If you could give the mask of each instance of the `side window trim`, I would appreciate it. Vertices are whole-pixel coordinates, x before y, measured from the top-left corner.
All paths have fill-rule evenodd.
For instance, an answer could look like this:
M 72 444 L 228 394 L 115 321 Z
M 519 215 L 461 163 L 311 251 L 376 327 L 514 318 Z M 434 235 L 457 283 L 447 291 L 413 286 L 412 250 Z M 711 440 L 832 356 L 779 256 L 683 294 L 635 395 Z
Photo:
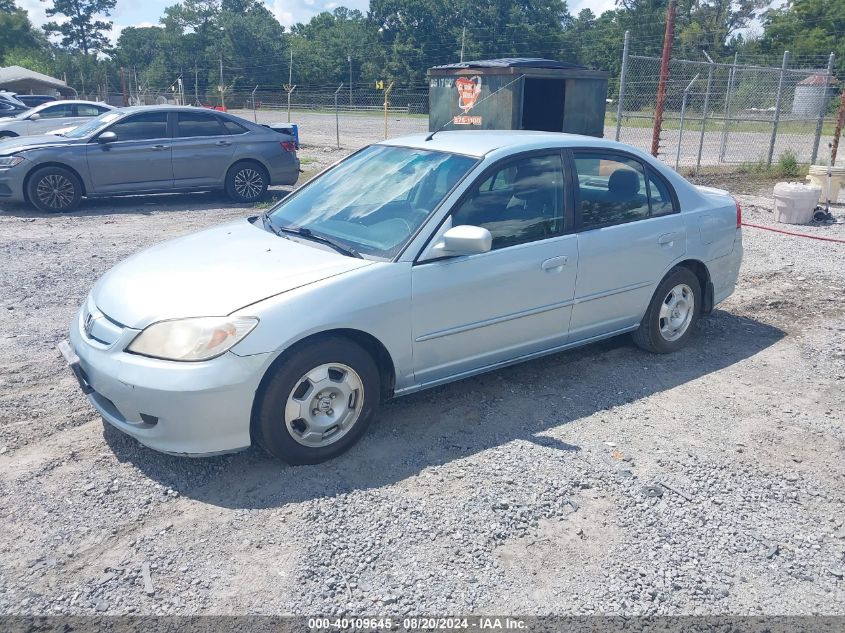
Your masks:
M 547 148 L 526 151 L 504 157 L 491 164 L 480 173 L 469 185 L 449 210 L 431 231 L 427 240 L 422 244 L 413 260 L 413 265 L 427 264 L 431 261 L 419 262 L 419 258 L 425 253 L 431 242 L 439 232 L 444 224 L 452 217 L 454 211 L 458 209 L 467 199 L 475 188 L 480 185 L 494 173 L 500 170 L 509 163 L 532 157 L 558 155 L 561 159 L 564 189 L 568 185 L 565 153 L 567 148 Z M 567 221 L 574 216 L 574 210 L 571 206 L 571 194 L 564 191 L 562 202 L 564 206 L 564 230 L 558 234 L 545 239 L 553 239 L 577 232 L 573 223 Z M 511 247 L 505 247 L 497 250 L 505 250 Z
M 579 146 L 565 149 L 568 155 L 572 173 L 572 184 L 575 214 L 575 231 L 580 232 L 627 224 L 633 222 L 679 213 L 679 205 L 674 187 L 656 170 L 636 156 L 625 151 L 614 148 L 595 148 Z M 584 228 L 580 200 L 580 188 L 577 181 L 577 169 L 575 165 L 575 159 L 579 153 L 602 153 L 611 159 L 615 156 L 625 160 L 632 161 L 639 165 L 642 171 L 646 186 L 646 192 L 649 210 L 648 218 L 635 218 L 622 222 L 613 222 Z M 653 215 L 649 180 L 652 175 L 661 180 L 669 192 L 673 207 L 673 212 L 669 214 Z

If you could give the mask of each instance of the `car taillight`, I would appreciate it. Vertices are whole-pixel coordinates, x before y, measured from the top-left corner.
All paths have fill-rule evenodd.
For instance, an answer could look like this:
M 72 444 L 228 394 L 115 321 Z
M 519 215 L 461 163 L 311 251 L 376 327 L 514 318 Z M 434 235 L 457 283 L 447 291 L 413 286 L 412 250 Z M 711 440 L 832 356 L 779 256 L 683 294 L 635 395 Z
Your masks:
M 742 222 L 742 211 L 740 203 L 738 200 L 735 200 L 736 204 L 736 227 L 737 229 L 741 228 Z
M 296 148 L 295 141 L 282 141 L 280 144 L 283 150 L 287 152 L 295 152 Z

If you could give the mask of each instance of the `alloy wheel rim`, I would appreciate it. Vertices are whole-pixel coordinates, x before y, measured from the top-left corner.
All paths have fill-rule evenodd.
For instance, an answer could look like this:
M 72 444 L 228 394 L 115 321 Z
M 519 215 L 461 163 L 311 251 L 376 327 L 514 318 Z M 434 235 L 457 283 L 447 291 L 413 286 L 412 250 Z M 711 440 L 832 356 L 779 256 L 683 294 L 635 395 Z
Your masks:
M 263 187 L 263 177 L 256 169 L 246 168 L 241 170 L 236 174 L 234 182 L 235 189 L 239 196 L 248 199 L 252 199 L 259 196 Z
M 46 206 L 53 209 L 62 209 L 71 205 L 75 195 L 75 189 L 73 183 L 67 178 L 59 174 L 50 174 L 41 178 L 38 183 L 36 190 L 36 194 L 39 200 Z
M 317 448 L 330 445 L 338 441 L 352 429 L 360 417 L 364 402 L 364 388 L 360 376 L 350 367 L 340 363 L 326 363 L 314 368 L 302 376 L 293 387 L 287 399 L 284 412 L 284 421 L 289 434 L 297 443 L 310 448 Z
M 664 340 L 671 342 L 678 340 L 685 334 L 693 318 L 695 307 L 695 298 L 691 287 L 685 284 L 678 284 L 671 289 L 664 299 L 659 312 L 659 331 Z

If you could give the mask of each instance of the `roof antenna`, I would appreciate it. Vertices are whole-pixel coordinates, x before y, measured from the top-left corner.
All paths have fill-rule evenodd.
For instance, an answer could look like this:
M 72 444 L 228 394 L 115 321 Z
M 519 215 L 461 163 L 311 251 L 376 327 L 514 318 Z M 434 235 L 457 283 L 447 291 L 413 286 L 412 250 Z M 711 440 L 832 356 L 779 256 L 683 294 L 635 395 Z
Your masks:
M 471 108 L 467 109 L 465 113 L 471 112 L 476 106 L 513 84 L 525 77 L 525 75 L 521 74 L 513 80 L 502 86 L 498 89 L 474 104 Z M 446 123 L 426 136 L 424 143 L 432 140 L 435 134 L 440 131 L 454 121 L 450 118 Z

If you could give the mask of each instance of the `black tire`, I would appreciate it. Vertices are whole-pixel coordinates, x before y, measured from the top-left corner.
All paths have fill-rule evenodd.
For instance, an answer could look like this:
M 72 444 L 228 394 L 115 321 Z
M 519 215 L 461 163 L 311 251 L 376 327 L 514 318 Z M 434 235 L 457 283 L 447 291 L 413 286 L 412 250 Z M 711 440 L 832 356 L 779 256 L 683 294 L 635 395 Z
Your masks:
M 236 202 L 249 203 L 260 201 L 266 194 L 269 184 L 269 176 L 265 168 L 258 163 L 251 161 L 242 161 L 232 166 L 227 173 L 225 186 L 227 195 Z
M 28 179 L 26 189 L 28 198 L 31 204 L 41 211 L 51 213 L 72 211 L 78 206 L 82 195 L 82 185 L 79 179 L 73 172 L 61 167 L 50 166 L 36 170 Z
M 639 327 L 632 335 L 634 342 L 643 349 L 650 352 L 663 354 L 677 351 L 687 344 L 701 311 L 702 299 L 700 284 L 696 275 L 686 267 L 676 267 L 670 271 L 658 286 Z M 678 287 L 687 288 L 692 296 L 692 304 L 688 321 L 682 319 L 679 323 L 685 323 L 676 332 L 677 338 L 671 338 L 672 323 L 660 315 L 664 304 L 668 306 L 676 297 L 688 305 L 690 300 L 685 296 L 686 290 L 670 295 Z
M 4 133 L 0 133 L 0 140 L 7 139 L 15 138 L 19 136 L 15 133 L 7 132 Z
M 259 395 L 253 427 L 255 439 L 268 453 L 291 464 L 315 464 L 331 458 L 350 448 L 365 432 L 380 403 L 380 376 L 376 363 L 368 352 L 354 342 L 342 337 L 331 336 L 308 343 L 293 350 L 279 363 Z M 326 431 L 324 441 L 332 442 L 323 446 L 303 445 L 304 435 L 308 430 L 309 421 L 304 418 L 288 421 L 286 414 L 289 398 L 296 398 L 296 389 L 302 390 L 300 397 L 305 409 L 310 410 L 318 420 L 321 415 L 335 413 L 332 409 L 321 411 L 326 398 L 318 399 L 319 394 L 324 393 L 324 386 L 317 389 L 311 384 L 311 392 L 303 378 L 316 368 L 330 364 L 342 365 L 353 370 L 361 385 L 360 393 L 347 401 L 356 403 L 348 408 L 349 412 L 357 411 L 357 416 L 345 431 L 341 428 Z M 340 373 L 333 378 L 329 370 L 329 380 L 343 380 Z

